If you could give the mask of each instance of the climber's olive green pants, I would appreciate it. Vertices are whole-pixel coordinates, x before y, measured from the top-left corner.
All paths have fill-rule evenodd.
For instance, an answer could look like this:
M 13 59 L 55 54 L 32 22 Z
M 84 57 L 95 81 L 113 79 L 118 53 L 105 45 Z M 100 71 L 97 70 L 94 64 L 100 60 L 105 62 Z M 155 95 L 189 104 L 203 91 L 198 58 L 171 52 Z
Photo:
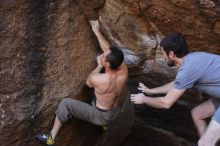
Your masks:
M 56 109 L 56 114 L 59 120 L 63 123 L 74 117 L 79 119 L 87 121 L 96 125 L 100 125 L 100 126 L 109 124 L 109 122 L 115 118 L 117 114 L 118 110 L 118 108 L 116 108 L 109 110 L 105 111 L 100 109 L 96 107 L 95 100 L 92 101 L 92 105 L 86 103 L 70 98 L 64 98 L 60 103 L 57 110 Z

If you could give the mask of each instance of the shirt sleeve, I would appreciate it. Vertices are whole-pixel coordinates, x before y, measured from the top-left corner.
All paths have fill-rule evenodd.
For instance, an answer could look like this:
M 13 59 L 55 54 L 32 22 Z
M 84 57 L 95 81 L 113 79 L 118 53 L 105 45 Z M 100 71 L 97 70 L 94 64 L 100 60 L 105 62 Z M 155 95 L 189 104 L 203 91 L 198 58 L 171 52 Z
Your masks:
M 192 88 L 197 81 L 199 80 L 200 76 L 200 75 L 199 71 L 195 71 L 197 70 L 193 68 L 182 68 L 182 69 L 178 71 L 177 75 L 174 82 L 174 88 L 179 89 L 185 89 Z

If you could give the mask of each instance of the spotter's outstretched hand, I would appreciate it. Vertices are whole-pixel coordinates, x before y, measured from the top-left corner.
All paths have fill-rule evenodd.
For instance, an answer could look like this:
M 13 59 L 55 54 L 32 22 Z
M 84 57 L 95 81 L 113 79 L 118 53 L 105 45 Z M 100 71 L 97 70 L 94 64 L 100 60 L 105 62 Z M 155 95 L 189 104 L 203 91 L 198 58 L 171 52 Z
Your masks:
M 149 88 L 142 83 L 140 82 L 138 87 L 138 91 L 139 90 L 143 93 L 145 93 L 151 95 L 150 90 Z
M 144 100 L 145 96 L 143 93 L 140 93 L 136 94 L 131 94 L 131 98 L 130 96 L 131 101 L 135 104 L 144 104 Z

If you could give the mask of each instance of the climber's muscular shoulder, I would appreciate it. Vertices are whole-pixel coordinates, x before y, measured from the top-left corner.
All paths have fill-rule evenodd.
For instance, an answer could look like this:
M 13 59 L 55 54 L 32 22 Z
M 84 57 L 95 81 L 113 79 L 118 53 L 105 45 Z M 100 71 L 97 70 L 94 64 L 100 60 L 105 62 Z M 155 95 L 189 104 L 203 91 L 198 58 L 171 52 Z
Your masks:
M 117 105 L 117 98 L 122 92 L 126 84 L 127 84 L 128 72 L 126 65 L 124 63 L 116 70 L 112 70 L 105 73 L 97 73 L 97 74 L 93 76 L 92 81 L 93 87 L 94 87 L 97 100 L 97 106 L 98 106 L 103 109 L 109 109 Z

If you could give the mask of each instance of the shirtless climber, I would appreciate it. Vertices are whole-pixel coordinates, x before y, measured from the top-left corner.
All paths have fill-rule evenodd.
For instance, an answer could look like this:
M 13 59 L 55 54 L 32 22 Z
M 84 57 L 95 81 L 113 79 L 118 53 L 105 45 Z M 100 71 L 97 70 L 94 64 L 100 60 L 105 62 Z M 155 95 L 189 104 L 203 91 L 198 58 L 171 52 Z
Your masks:
M 92 21 L 90 22 L 93 31 L 97 38 L 102 49 L 104 53 L 97 57 L 97 66 L 89 75 L 86 81 L 86 83 L 89 87 L 93 87 L 95 91 L 96 99 L 92 101 L 92 105 L 70 98 L 64 98 L 60 103 L 56 111 L 56 116 L 52 130 L 48 134 L 40 133 L 37 134 L 36 137 L 38 140 L 50 146 L 54 144 L 54 140 L 62 125 L 70 119 L 74 117 L 83 120 L 87 121 L 93 124 L 102 126 L 110 123 L 115 117 L 117 115 L 118 107 L 117 107 L 119 99 L 123 92 L 127 84 L 128 72 L 126 65 L 123 62 L 124 58 L 123 53 L 119 48 L 111 46 L 102 35 L 100 32 L 99 21 Z M 99 73 L 104 67 L 105 73 Z

